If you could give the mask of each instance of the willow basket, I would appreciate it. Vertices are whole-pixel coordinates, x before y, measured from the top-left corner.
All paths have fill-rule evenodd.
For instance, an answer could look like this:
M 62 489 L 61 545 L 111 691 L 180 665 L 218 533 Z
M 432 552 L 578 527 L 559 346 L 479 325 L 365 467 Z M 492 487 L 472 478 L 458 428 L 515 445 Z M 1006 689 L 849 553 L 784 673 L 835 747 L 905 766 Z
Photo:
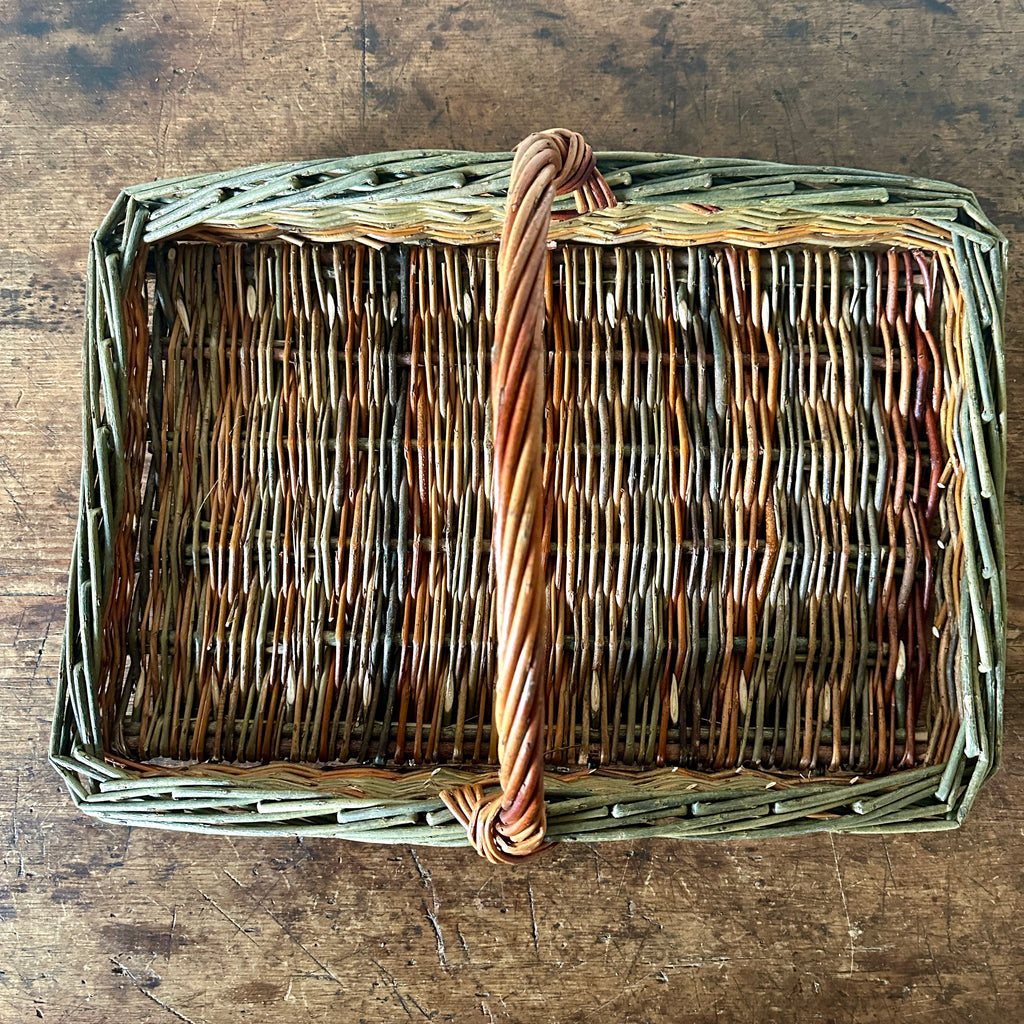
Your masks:
M 534 850 L 547 839 L 722 838 L 956 828 L 999 759 L 1005 663 L 1004 535 L 1005 377 L 1002 336 L 1006 243 L 964 188 L 868 171 L 643 153 L 591 153 L 575 134 L 558 131 L 531 136 L 516 155 L 423 150 L 255 168 L 151 183 L 125 190 L 91 241 L 84 354 L 83 479 L 50 758 L 83 811 L 110 822 L 213 833 L 334 836 L 382 843 L 473 844 L 496 861 Z

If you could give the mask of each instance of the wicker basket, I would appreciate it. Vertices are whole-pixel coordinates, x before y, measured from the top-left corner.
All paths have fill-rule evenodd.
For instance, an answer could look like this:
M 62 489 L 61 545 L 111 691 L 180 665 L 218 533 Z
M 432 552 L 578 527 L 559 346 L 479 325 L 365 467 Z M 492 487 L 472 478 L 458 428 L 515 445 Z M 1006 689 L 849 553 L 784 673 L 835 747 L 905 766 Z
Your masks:
M 554 839 L 706 838 L 955 828 L 999 759 L 1005 663 L 1004 535 L 1005 375 L 1002 339 L 1006 244 L 968 191 L 944 183 L 871 172 L 641 153 L 593 153 L 574 132 L 531 135 L 514 156 L 442 151 L 389 153 L 169 180 L 125 190 L 92 240 L 84 356 L 84 464 L 51 758 L 81 809 L 108 822 L 217 833 L 335 836 L 382 843 L 473 844 L 493 861 L 513 860 Z

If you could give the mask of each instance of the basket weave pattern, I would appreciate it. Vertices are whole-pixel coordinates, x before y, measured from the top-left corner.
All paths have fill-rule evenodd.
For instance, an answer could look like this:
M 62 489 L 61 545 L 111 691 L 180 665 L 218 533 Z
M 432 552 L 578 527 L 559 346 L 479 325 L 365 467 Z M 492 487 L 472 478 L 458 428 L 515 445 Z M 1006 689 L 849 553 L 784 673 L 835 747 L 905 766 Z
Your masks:
M 536 679 L 542 752 L 551 838 L 949 826 L 958 824 L 999 752 L 1004 624 L 1001 511 L 1005 439 L 1001 328 L 1004 245 L 964 192 L 904 178 L 821 183 L 791 169 L 780 201 L 766 168 L 729 176 L 693 160 L 610 155 L 598 161 L 624 205 L 553 225 L 555 248 L 539 269 L 544 331 L 536 346 L 544 380 L 535 433 L 541 516 L 529 520 L 543 581 Z M 462 833 L 438 795 L 443 786 L 486 782 L 504 751 L 495 694 L 504 628 L 495 583 L 493 347 L 502 286 L 491 206 L 446 224 L 442 198 L 402 203 L 403 230 L 383 219 L 389 185 L 376 182 L 376 205 L 349 212 L 339 163 L 298 176 L 311 197 L 306 208 L 270 174 L 224 198 L 225 184 L 176 183 L 122 200 L 94 242 L 86 368 L 86 463 L 53 756 L 79 802 L 102 817 L 200 829 L 349 835 L 382 841 L 458 842 Z M 495 190 L 499 163 L 460 157 L 472 169 Z M 504 773 L 504 814 L 527 784 Z M 407 189 L 452 170 L 409 173 Z M 885 188 L 889 205 L 879 217 L 869 193 Z

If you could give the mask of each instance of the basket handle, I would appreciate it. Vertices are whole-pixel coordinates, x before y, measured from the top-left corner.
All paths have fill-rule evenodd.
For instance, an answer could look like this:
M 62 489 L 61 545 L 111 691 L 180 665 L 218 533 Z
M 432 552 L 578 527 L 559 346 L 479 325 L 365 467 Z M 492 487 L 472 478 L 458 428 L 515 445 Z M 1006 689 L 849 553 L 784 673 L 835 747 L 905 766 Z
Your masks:
M 500 793 L 489 798 L 481 784 L 439 794 L 446 805 L 467 830 L 471 844 L 492 863 L 511 863 L 542 848 L 546 826 L 544 798 L 544 714 L 547 662 L 545 557 L 542 548 L 544 502 L 543 451 L 546 353 L 543 336 L 548 231 L 555 196 L 574 192 L 578 214 L 616 205 L 614 196 L 597 168 L 593 151 L 580 134 L 561 128 L 532 134 L 515 148 L 498 260 L 498 285 L 491 381 L 494 418 L 493 517 L 497 611 L 497 669 L 494 699 L 494 720 L 498 735 Z

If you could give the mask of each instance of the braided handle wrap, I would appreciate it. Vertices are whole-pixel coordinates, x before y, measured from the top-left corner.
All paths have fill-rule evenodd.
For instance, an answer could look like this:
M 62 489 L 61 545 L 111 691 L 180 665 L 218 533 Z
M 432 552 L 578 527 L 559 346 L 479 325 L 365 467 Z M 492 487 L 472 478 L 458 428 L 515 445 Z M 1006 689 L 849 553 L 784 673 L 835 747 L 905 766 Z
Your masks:
M 467 831 L 471 844 L 492 863 L 511 863 L 543 846 L 546 826 L 544 799 L 544 712 L 547 657 L 545 561 L 542 549 L 544 494 L 543 467 L 543 422 L 545 398 L 544 293 L 548 233 L 554 196 L 574 192 L 579 214 L 616 205 L 613 194 L 597 168 L 592 149 L 579 134 L 562 128 L 532 134 L 515 148 L 498 261 L 498 284 L 491 386 L 494 415 L 493 544 L 496 574 L 498 649 L 494 720 L 497 728 L 501 792 L 488 798 L 481 784 L 439 794 Z

